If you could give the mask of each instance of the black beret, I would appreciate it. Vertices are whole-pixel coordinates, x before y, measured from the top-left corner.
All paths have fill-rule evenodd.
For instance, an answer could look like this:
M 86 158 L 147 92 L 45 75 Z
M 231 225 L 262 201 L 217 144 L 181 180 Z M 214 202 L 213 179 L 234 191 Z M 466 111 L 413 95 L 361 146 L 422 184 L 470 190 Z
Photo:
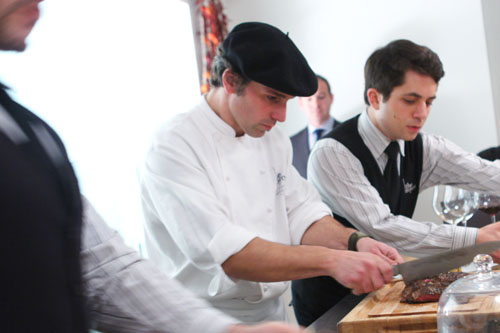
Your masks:
M 268 24 L 256 22 L 246 22 L 238 25 L 233 28 L 224 41 L 222 46 L 226 57 L 235 70 L 240 72 L 244 77 L 284 93 L 295 96 L 309 96 L 314 94 L 318 87 L 318 81 L 316 76 L 301 53 L 289 37 L 278 29 Z

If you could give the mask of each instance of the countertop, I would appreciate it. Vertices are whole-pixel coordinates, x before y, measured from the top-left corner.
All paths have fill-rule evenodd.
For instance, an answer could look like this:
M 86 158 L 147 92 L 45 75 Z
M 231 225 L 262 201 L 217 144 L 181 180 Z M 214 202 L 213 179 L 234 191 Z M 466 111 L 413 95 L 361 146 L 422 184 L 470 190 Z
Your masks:
M 319 333 L 337 333 L 337 323 L 355 307 L 362 300 L 366 297 L 366 294 L 357 296 L 352 294 L 345 297 L 338 303 L 326 312 L 309 326 L 308 325 L 308 329 L 312 332 Z

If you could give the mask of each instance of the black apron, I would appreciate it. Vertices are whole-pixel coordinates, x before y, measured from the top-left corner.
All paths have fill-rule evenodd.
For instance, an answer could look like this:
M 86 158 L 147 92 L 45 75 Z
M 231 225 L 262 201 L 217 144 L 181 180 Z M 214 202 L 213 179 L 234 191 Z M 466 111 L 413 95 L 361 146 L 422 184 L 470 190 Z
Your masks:
M 321 139 L 332 138 L 343 144 L 361 163 L 364 169 L 364 173 L 372 185 L 376 188 L 384 203 L 388 204 L 393 215 L 403 215 L 411 218 L 415 208 L 419 191 L 420 178 L 422 173 L 423 153 L 422 139 L 420 134 L 412 141 L 405 142 L 405 157 L 401 156 L 400 171 L 400 188 L 399 195 L 394 195 L 386 184 L 384 177 L 375 159 L 364 143 L 357 130 L 359 115 L 343 123 Z M 309 325 L 337 303 L 351 291 L 344 287 L 331 277 L 322 276 L 307 279 L 292 281 L 292 291 L 294 310 L 299 324 L 306 326 Z M 335 218 L 345 226 L 355 228 L 345 217 L 334 214 Z

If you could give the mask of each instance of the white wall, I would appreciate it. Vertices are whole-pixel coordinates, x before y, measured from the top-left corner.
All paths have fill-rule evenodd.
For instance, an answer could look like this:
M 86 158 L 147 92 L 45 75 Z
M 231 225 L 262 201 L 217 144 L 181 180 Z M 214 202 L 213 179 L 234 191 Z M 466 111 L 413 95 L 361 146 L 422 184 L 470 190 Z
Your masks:
M 424 130 L 447 137 L 469 151 L 476 152 L 490 146 L 497 145 L 497 129 L 493 107 L 493 101 L 481 2 L 466 0 L 423 0 L 417 1 L 383 0 L 372 1 L 366 0 L 251 0 L 223 0 L 230 27 L 244 21 L 263 21 L 274 25 L 286 32 L 302 51 L 315 71 L 325 76 L 330 80 L 335 96 L 333 114 L 340 119 L 344 120 L 363 110 L 363 66 L 368 56 L 376 49 L 395 39 L 405 38 L 429 47 L 438 53 L 444 65 L 446 74 L 440 83 L 438 96 Z M 289 106 L 288 119 L 282 126 L 290 135 L 304 127 L 307 121 L 298 108 L 296 101 L 292 101 Z M 439 221 L 430 209 L 430 194 L 426 190 L 418 202 L 415 218 Z
M 52 0 L 41 2 L 42 17 L 30 37 L 27 50 L 22 53 L 0 52 L 0 61 L 5 65 L 0 68 L 0 81 L 14 88 L 11 92 L 17 100 L 51 124 L 63 139 L 80 181 L 81 190 L 90 200 L 108 223 L 119 231 L 129 245 L 138 248 L 142 238 L 142 214 L 136 168 L 142 161 L 151 136 L 155 129 L 169 117 L 189 108 L 200 97 L 188 4 L 178 1 L 151 0 L 143 3 L 136 0 Z
M 500 40 L 499 36 L 500 30 L 500 21 L 498 18 L 500 11 L 500 1 L 496 0 L 482 0 L 484 24 L 485 28 L 485 33 L 487 44 L 488 55 L 490 70 L 492 91 L 496 117 L 496 126 L 500 127 L 500 61 L 499 63 L 500 55 Z M 500 131 L 496 133 L 500 141 Z

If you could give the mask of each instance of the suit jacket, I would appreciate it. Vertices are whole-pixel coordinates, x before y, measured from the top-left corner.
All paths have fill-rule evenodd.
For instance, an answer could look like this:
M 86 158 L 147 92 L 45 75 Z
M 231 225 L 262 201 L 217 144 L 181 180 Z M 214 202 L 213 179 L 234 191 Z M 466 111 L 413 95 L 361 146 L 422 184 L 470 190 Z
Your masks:
M 308 129 L 307 127 L 302 130 L 293 136 L 292 135 L 291 139 L 293 150 L 293 164 L 299 173 L 302 177 L 307 178 L 307 166 L 308 158 L 310 153 L 309 146 L 309 138 Z M 343 123 L 334 119 L 333 128 L 323 133 L 325 136 L 331 130 Z
M 81 279 L 80 252 L 82 209 L 77 180 L 60 139 L 50 127 L 36 116 L 12 100 L 0 85 L 0 104 L 6 112 L 1 111 L 4 118 L 0 135 L 0 244 L 0 258 L 3 268 L 0 278 L 0 320 L 3 332 L 87 332 L 87 327 Z M 9 134 L 9 128 L 17 130 L 19 141 Z M 6 126 L 9 121 L 12 126 Z

